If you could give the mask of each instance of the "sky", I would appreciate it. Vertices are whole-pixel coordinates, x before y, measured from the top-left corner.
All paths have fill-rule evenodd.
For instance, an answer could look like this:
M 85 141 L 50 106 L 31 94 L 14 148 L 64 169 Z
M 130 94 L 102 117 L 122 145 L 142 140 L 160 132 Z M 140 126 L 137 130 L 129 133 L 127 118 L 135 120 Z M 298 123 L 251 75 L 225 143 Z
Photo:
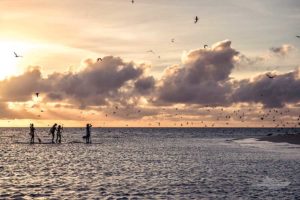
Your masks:
M 82 126 L 89 121 L 98 127 L 107 126 L 131 126 L 214 127 L 249 126 L 253 127 L 270 126 L 299 126 L 300 86 L 299 74 L 300 60 L 299 52 L 300 38 L 295 37 L 300 34 L 300 2 L 296 0 L 212 0 L 208 1 L 202 0 L 135 0 L 133 4 L 128 0 L 87 0 L 83 1 L 69 0 L 0 0 L 0 126 L 26 126 L 30 123 L 40 126 L 48 126 L 55 122 L 61 123 L 67 126 Z M 198 22 L 194 23 L 195 16 L 199 18 Z M 276 76 L 270 79 L 266 74 Z M 15 57 L 15 52 L 22 57 Z

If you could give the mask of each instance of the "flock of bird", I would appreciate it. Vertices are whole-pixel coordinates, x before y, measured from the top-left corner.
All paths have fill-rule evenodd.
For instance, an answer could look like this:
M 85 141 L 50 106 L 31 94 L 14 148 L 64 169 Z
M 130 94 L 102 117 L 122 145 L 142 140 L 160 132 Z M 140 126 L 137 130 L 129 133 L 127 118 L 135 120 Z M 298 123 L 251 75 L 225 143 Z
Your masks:
M 185 123 L 181 122 L 177 123 L 175 121 L 174 126 L 184 127 L 185 126 L 192 126 L 213 127 L 217 126 L 219 122 L 227 125 L 225 126 L 230 126 L 234 121 L 243 123 L 247 120 L 247 121 L 252 120 L 269 121 L 276 127 L 296 127 L 300 126 L 300 115 L 292 122 L 286 121 L 283 119 L 285 114 L 291 113 L 289 109 L 286 110 L 282 109 L 270 109 L 267 111 L 259 111 L 258 117 L 254 117 L 252 113 L 251 114 L 252 109 L 248 109 L 243 111 L 240 109 L 234 110 L 230 112 L 222 108 L 218 111 L 218 107 L 212 107 L 206 106 L 206 116 L 210 116 L 210 121 L 206 122 L 202 120 L 199 123 L 199 119 L 191 121 L 186 121 Z M 269 72 L 265 74 L 269 79 L 274 79 L 276 76 L 276 74 L 271 74 L 273 73 Z M 141 110 L 137 110 L 136 113 L 131 113 L 127 111 L 125 114 L 126 117 L 128 117 L 132 114 L 136 115 L 141 113 Z M 113 116 L 118 114 L 119 107 L 115 106 L 113 111 L 111 113 Z M 172 116 L 176 119 L 180 114 L 179 109 L 175 107 L 175 114 Z M 156 54 L 155 50 L 148 50 L 147 53 L 150 53 L 160 58 L 160 56 Z M 24 57 L 13 51 L 15 58 L 20 58 Z M 194 24 L 198 23 L 199 19 L 196 15 L 194 19 Z M 99 62 L 103 61 L 102 57 L 98 57 L 95 61 Z M 156 126 L 161 126 L 162 122 L 155 122 Z M 175 38 L 171 38 L 171 43 L 175 43 Z M 36 98 L 39 98 L 39 92 L 35 93 Z M 106 112 L 105 116 L 107 119 L 110 115 Z M 206 43 L 203 47 L 205 50 L 208 46 Z M 133 5 L 136 2 L 133 0 L 130 1 Z M 148 126 L 152 126 L 152 123 L 148 123 Z M 183 114 L 180 118 L 182 120 L 183 118 Z M 300 39 L 299 35 L 295 36 Z M 165 111 L 165 107 L 161 110 Z M 41 110 L 42 114 L 45 110 Z M 214 119 L 213 115 L 217 118 Z M 83 114 L 82 110 L 81 112 L 82 116 Z M 39 114 L 38 117 L 42 117 Z M 83 116 L 81 119 L 85 119 Z M 249 113 L 248 115 L 245 113 Z M 95 115 L 95 113 L 92 114 Z M 128 126 L 128 124 L 125 125 Z M 264 127 L 264 125 L 261 126 Z

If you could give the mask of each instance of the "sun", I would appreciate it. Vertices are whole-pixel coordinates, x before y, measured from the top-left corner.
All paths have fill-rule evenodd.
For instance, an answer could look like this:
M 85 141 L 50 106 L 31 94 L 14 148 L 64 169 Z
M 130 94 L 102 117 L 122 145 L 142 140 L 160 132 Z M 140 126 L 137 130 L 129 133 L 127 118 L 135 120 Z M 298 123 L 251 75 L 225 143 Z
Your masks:
M 16 57 L 14 54 L 15 51 L 18 55 L 20 55 L 24 56 L 25 55 L 29 52 L 32 47 L 33 46 L 27 43 L 14 41 L 6 41 L 8 40 L 2 41 L 0 39 L 0 69 L 1 71 L 0 76 L 0 80 L 2 80 L 6 78 L 11 76 L 16 75 L 22 71 L 22 66 L 25 62 L 25 58 L 23 57 Z

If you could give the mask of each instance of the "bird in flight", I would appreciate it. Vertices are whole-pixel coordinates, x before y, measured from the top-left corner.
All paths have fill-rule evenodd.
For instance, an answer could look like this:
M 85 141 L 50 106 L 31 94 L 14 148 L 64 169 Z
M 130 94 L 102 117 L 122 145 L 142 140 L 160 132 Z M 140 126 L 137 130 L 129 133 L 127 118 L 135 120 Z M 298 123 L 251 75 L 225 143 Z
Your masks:
M 204 49 L 208 47 L 208 45 L 204 45 Z
M 15 51 L 14 54 L 16 58 L 20 57 L 24 57 L 19 55 L 18 55 Z
M 300 38 L 300 36 L 298 35 L 295 37 Z
M 135 1 L 133 0 L 131 1 L 132 5 Z
M 275 78 L 276 77 L 275 73 L 273 76 L 271 73 L 267 73 L 266 76 L 271 79 Z
M 102 58 L 97 58 L 97 62 L 102 61 Z
M 198 16 L 196 16 L 195 19 L 194 23 L 196 24 L 197 23 L 199 19 L 198 20 Z
M 172 40 L 171 38 L 171 42 L 174 43 L 175 41 L 174 37 Z

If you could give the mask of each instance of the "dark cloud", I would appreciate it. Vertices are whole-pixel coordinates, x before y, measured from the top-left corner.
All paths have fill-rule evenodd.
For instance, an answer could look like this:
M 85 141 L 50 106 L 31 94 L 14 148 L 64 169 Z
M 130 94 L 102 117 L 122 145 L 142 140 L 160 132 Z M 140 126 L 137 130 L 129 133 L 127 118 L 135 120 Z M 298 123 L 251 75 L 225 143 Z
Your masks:
M 264 59 L 259 57 L 251 59 L 243 55 L 238 53 L 235 49 L 231 48 L 231 41 L 224 41 L 216 44 L 211 50 L 202 49 L 193 51 L 188 54 L 182 67 L 176 66 L 169 67 L 165 71 L 160 83 L 157 93 L 157 102 L 163 105 L 176 103 L 191 104 L 196 104 L 214 106 L 220 105 L 223 106 L 228 106 L 234 103 L 260 103 L 265 107 L 282 107 L 286 104 L 291 103 L 296 103 L 300 101 L 300 89 L 299 70 L 279 75 L 272 79 L 268 78 L 264 73 L 252 79 L 236 80 L 231 79 L 230 75 L 233 69 L 239 65 L 244 63 L 246 65 L 260 63 Z M 280 48 L 272 50 L 284 56 L 293 48 L 288 45 L 284 45 Z
M 288 103 L 296 103 L 300 101 L 300 81 L 299 76 L 300 72 L 299 69 L 285 74 L 278 75 L 273 79 L 269 79 L 267 76 L 263 74 L 256 77 L 252 80 L 246 79 L 235 83 L 236 87 L 237 87 L 232 97 L 232 101 L 235 102 L 260 103 L 261 103 L 266 107 L 282 107 Z
M 36 68 L 29 70 L 23 74 L 0 82 L 0 96 L 2 101 L 23 102 L 32 99 L 32 95 L 37 91 L 46 96 L 46 99 L 50 101 L 59 101 L 63 100 L 74 104 L 78 104 L 81 107 L 106 104 L 111 100 L 118 101 L 122 101 L 125 94 L 138 95 L 132 91 L 137 91 L 142 94 L 150 91 L 154 86 L 154 78 L 145 75 L 146 66 L 142 64 L 138 65 L 132 62 L 126 62 L 117 57 L 107 56 L 100 62 L 95 62 L 91 60 L 86 60 L 87 67 L 81 71 L 76 73 L 54 73 L 43 79 L 40 70 Z
M 231 84 L 229 76 L 234 67 L 234 57 L 238 55 L 239 53 L 231 47 L 231 42 L 227 40 L 214 45 L 212 49 L 201 49 L 192 51 L 188 53 L 182 67 L 176 66 L 169 67 L 165 72 L 160 83 L 161 85 L 158 90 L 158 101 L 173 103 L 192 103 L 199 104 L 222 105 L 228 104 L 228 96 L 231 92 Z
M 136 81 L 134 85 L 135 85 L 136 90 L 141 94 L 146 95 L 152 94 L 152 92 L 155 86 L 155 79 L 152 77 L 145 77 L 143 78 L 142 78 Z
M 44 78 L 39 68 L 33 67 L 21 75 L 0 81 L 0 108 L 2 112 L 8 112 L 3 116 L 16 117 L 21 116 L 19 112 L 15 112 L 7 107 L 6 102 L 25 102 L 31 100 L 36 92 L 40 92 L 40 103 L 52 102 L 57 104 L 56 109 L 62 108 L 77 109 L 89 109 L 108 114 L 117 118 L 136 119 L 145 116 L 154 116 L 161 112 L 155 106 L 170 106 L 179 103 L 189 107 L 196 106 L 229 106 L 235 103 L 260 103 L 265 107 L 282 107 L 289 103 L 300 103 L 300 87 L 299 70 L 277 75 L 274 79 L 270 79 L 264 74 L 257 76 L 252 79 L 234 80 L 231 76 L 233 69 L 242 63 L 260 62 L 260 59 L 254 61 L 247 57 L 242 55 L 236 50 L 231 47 L 231 42 L 227 40 L 217 43 L 210 49 L 198 49 L 187 53 L 181 66 L 176 65 L 166 68 L 160 80 L 146 74 L 148 66 L 125 61 L 118 57 L 107 56 L 100 63 L 93 60 L 86 60 L 86 67 L 79 72 L 53 73 Z M 119 110 L 112 110 L 117 106 Z M 145 102 L 150 102 L 145 107 Z
M 271 53 L 273 53 L 275 55 L 281 56 L 283 57 L 287 55 L 293 51 L 294 49 L 294 47 L 293 46 L 288 44 L 285 44 L 279 47 L 271 47 L 270 49 Z

